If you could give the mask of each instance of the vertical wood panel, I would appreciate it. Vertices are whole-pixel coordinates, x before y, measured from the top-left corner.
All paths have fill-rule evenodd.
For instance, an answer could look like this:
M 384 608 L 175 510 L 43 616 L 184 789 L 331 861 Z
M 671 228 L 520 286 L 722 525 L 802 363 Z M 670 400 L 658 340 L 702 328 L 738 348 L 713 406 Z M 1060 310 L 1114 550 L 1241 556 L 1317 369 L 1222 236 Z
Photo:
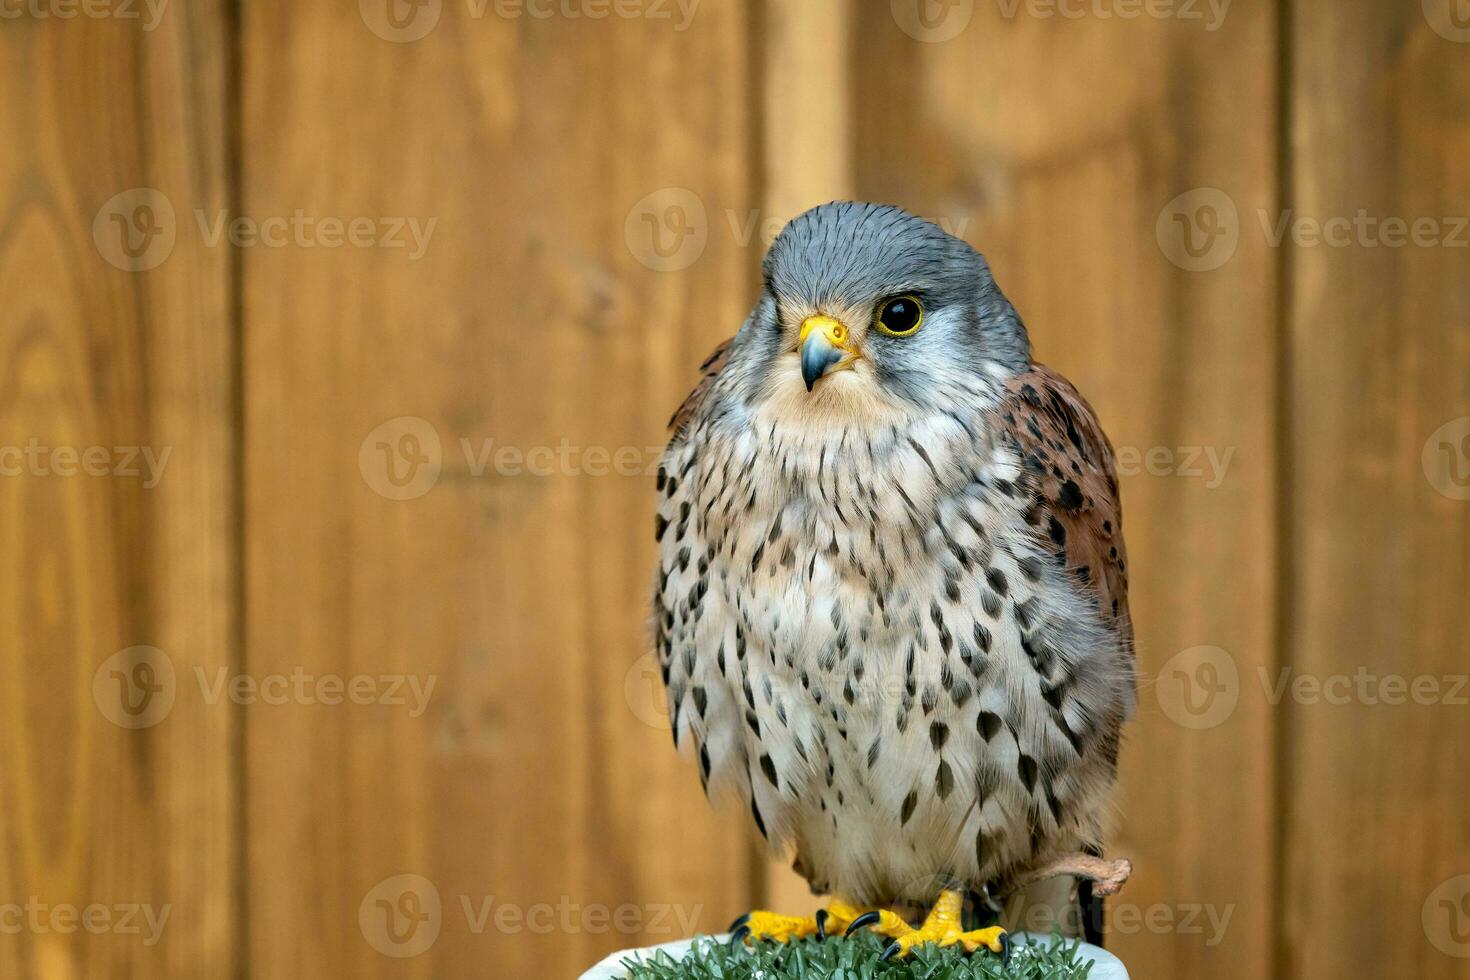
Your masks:
M 219 3 L 168 9 L 160 20 L 43 16 L 12 4 L 0 27 L 0 73 L 7 96 L 0 128 L 0 383 L 0 556 L 0 651 L 5 679 L 0 706 L 0 903 L 26 907 L 0 942 L 0 975 L 37 977 L 229 975 L 236 960 L 236 771 L 231 712 L 200 699 L 193 671 L 228 667 L 236 657 L 233 376 L 228 255 L 191 235 L 190 209 L 222 207 L 227 195 L 227 26 Z M 150 663 L 159 692 L 127 691 L 137 715 L 124 713 L 115 668 L 128 683 L 143 677 L 113 655 L 143 644 L 163 652 Z M 132 225 L 137 266 L 123 249 L 114 215 Z M 34 446 L 39 455 L 22 460 L 12 450 Z M 144 925 L 143 905 L 152 908 L 157 926 Z
M 644 625 L 653 559 L 651 454 L 704 354 L 739 324 L 749 299 L 745 260 L 723 217 L 749 208 L 745 21 L 739 4 L 701 3 L 691 23 L 659 19 L 498 17 L 495 5 L 396 5 L 438 20 L 423 38 L 399 44 L 374 34 L 388 4 L 300 5 L 250 4 L 245 27 L 245 204 L 249 213 L 435 217 L 439 222 L 423 258 L 377 249 L 251 248 L 246 255 L 249 665 L 253 671 L 435 676 L 438 684 L 422 717 L 388 706 L 288 705 L 250 713 L 249 750 L 252 961 L 258 975 L 569 976 L 611 950 L 720 926 L 748 906 L 749 861 L 737 829 L 708 812 L 694 769 L 671 749 Z M 422 875 L 439 898 L 438 938 L 419 955 L 383 936 L 384 908 L 413 911 L 377 884 L 400 873 Z M 377 443 L 406 450 L 405 432 L 440 466 L 437 483 L 416 499 L 394 500 Z M 568 447 L 571 462 L 495 455 Z M 590 475 L 614 465 L 630 449 L 634 475 Z M 406 899 L 428 911 L 428 884 Z
M 702 357 L 746 315 L 768 234 L 803 207 L 843 195 L 890 201 L 937 219 L 984 250 L 1046 360 L 1079 383 L 1125 456 L 1123 490 L 1143 690 L 1124 750 L 1115 851 L 1136 861 L 1107 938 L 1138 977 L 1460 976 L 1470 865 L 1462 759 L 1470 716 L 1450 695 L 1463 668 L 1470 552 L 1470 287 L 1457 219 L 1470 211 L 1470 35 L 1453 0 L 1391 6 L 1298 0 L 1282 50 L 1275 5 L 1230 4 L 1216 30 L 1201 20 L 1071 16 L 1044 4 L 873 4 L 704 1 L 657 18 L 500 16 L 494 3 L 245 4 L 240 66 L 225 6 L 169 3 L 158 24 L 90 16 L 0 18 L 0 323 L 0 447 L 143 447 L 168 457 L 160 480 L 28 472 L 0 474 L 0 901 L 169 907 L 162 936 L 27 929 L 0 937 L 3 976 L 566 976 L 613 949 L 718 928 L 757 899 L 788 912 L 816 905 L 790 871 L 752 859 L 745 815 L 712 813 L 670 746 L 643 621 L 652 556 L 650 454 Z M 1284 181 L 1294 218 L 1432 218 L 1443 245 L 1271 245 Z M 1297 677 L 1435 678 L 1432 705 L 1270 697 L 1284 666 Z M 121 728 L 113 654 L 145 644 L 174 701 L 136 730 Z M 324 704 L 312 682 L 363 677 L 374 695 L 414 697 L 398 680 L 434 685 L 421 716 L 404 704 Z M 366 219 L 406 248 L 322 244 L 321 218 Z M 241 669 L 253 684 L 285 679 L 286 703 L 233 704 L 212 686 Z M 285 243 L 230 246 L 225 218 L 287 218 Z M 165 232 L 128 268 L 113 214 Z M 438 912 L 403 944 L 384 930 L 391 920 L 438 898 Z M 435 222 L 422 258 L 395 218 Z M 235 269 L 242 271 L 243 365 L 235 365 Z M 233 200 L 230 154 L 239 136 L 243 197 Z M 243 87 L 243 130 L 232 131 L 234 85 Z M 1176 212 L 1205 251 L 1182 249 Z M 1282 96 L 1291 146 L 1276 145 Z
M 1462 223 L 1470 210 L 1470 29 L 1463 4 L 1332 4 L 1307 0 L 1294 5 L 1291 147 L 1296 216 L 1307 219 L 1430 219 L 1435 244 L 1387 244 L 1390 228 L 1352 229 L 1342 247 L 1309 244 L 1292 250 L 1290 359 L 1291 517 L 1289 654 L 1296 674 L 1308 678 L 1352 677 L 1347 703 L 1286 697 L 1284 899 L 1288 940 L 1279 965 L 1284 976 L 1465 976 L 1470 853 L 1464 754 L 1470 745 L 1470 712 L 1445 678 L 1465 677 L 1470 537 L 1470 262 Z M 1394 676 L 1435 679 L 1428 705 L 1382 684 Z
M 1248 228 L 1217 240 L 1216 267 L 1191 272 L 1189 256 L 1155 224 L 1172 200 L 1191 191 L 1189 216 L 1209 200 L 1198 188 L 1218 188 L 1244 216 L 1275 205 L 1275 25 L 1271 5 L 1234 5 L 1213 31 L 1202 21 L 1137 17 L 1064 16 L 1054 6 L 976 4 L 925 7 L 931 19 L 895 18 L 886 3 L 864 8 L 854 72 L 861 115 L 855 153 L 860 197 L 897 203 L 946 224 L 979 247 L 1029 327 L 1038 358 L 1067 374 L 1093 403 L 1122 457 L 1122 492 L 1141 680 L 1139 713 L 1125 737 L 1113 852 L 1133 858 L 1137 873 L 1122 896 L 1112 901 L 1108 942 L 1138 976 L 1258 977 L 1267 975 L 1274 906 L 1271 873 L 1273 821 L 1272 716 L 1241 684 L 1273 661 L 1275 256 Z M 1238 679 L 1195 715 L 1183 701 L 1201 663 L 1172 659 L 1200 645 L 1222 648 Z M 1191 474 L 1205 449 L 1235 455 L 1219 480 Z M 1222 936 L 1201 925 L 1200 909 L 1229 917 Z

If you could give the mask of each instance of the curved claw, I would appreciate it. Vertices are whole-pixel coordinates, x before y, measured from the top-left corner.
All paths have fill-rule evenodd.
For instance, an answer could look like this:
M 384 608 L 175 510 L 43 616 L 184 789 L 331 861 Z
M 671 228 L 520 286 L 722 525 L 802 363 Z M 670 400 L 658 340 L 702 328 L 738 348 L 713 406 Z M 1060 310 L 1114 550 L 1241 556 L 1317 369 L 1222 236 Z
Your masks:
M 1008 933 L 1002 933 L 998 938 L 1001 948 L 1000 956 L 1004 965 L 1008 965 L 1010 961 L 1012 947 L 1010 937 Z
M 897 940 L 893 940 L 884 950 L 880 957 L 880 961 L 887 961 L 892 959 L 901 952 L 902 944 Z
M 876 924 L 881 921 L 881 913 L 875 910 L 864 913 L 853 920 L 844 933 L 844 937 L 850 937 L 855 932 L 865 927 Z
M 827 909 L 822 909 L 817 911 L 815 915 L 816 927 L 816 936 L 819 941 L 826 939 L 826 934 L 825 925 L 829 915 Z
M 733 950 L 742 944 L 745 939 L 749 936 L 751 931 L 748 925 L 742 924 L 733 930 L 732 934 L 728 943 L 728 948 Z
M 727 932 L 733 932 L 748 923 L 751 917 L 749 912 L 734 919 L 727 928 Z

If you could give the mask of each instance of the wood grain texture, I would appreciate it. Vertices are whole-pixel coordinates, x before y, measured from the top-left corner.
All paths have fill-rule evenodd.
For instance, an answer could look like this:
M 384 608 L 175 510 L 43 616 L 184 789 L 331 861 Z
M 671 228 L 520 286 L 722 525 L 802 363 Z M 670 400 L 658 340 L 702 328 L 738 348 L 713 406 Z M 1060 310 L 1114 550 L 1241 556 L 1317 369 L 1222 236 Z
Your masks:
M 235 727 L 228 705 L 209 705 L 199 695 L 193 672 L 226 668 L 237 660 L 232 327 L 228 255 L 189 234 L 189 209 L 222 207 L 227 195 L 227 26 L 220 3 L 206 2 L 172 10 L 145 32 L 139 20 L 37 17 L 13 6 L 0 25 L 0 79 L 8 95 L 0 123 L 0 477 L 0 652 L 5 680 L 0 698 L 0 902 L 6 906 L 0 973 L 9 977 L 227 977 L 238 962 Z M 128 691 L 143 728 L 126 728 L 113 654 L 142 644 L 167 655 L 155 678 L 175 699 Z M 149 229 L 167 229 L 163 236 L 132 237 L 147 271 L 129 271 L 113 214 L 130 223 L 139 204 L 158 206 Z M 133 188 L 149 188 L 119 205 L 114 196 Z
M 1294 4 L 1291 161 L 1294 212 L 1308 219 L 1431 219 L 1435 244 L 1392 244 L 1390 227 L 1350 232 L 1345 246 L 1309 245 L 1291 251 L 1289 500 L 1292 526 L 1287 644 L 1296 676 L 1320 679 L 1363 673 L 1378 680 L 1361 689 L 1354 678 L 1345 704 L 1287 695 L 1283 825 L 1285 937 L 1299 944 L 1282 950 L 1278 970 L 1282 976 L 1322 978 L 1351 974 L 1443 978 L 1466 976 L 1470 926 L 1462 899 L 1470 884 L 1470 843 L 1464 761 L 1470 741 L 1470 709 L 1451 690 L 1465 674 L 1466 582 L 1470 572 L 1470 500 L 1464 499 L 1470 458 L 1470 284 L 1464 223 L 1470 203 L 1470 30 L 1460 3 L 1459 42 L 1436 31 L 1420 4 Z M 1439 693 L 1417 702 L 1381 684 L 1392 676 L 1434 679 Z M 1455 5 L 1428 5 L 1446 30 Z
M 763 0 L 758 44 L 762 73 L 755 91 L 762 107 L 763 155 L 757 163 L 762 169 L 762 206 L 766 220 L 775 228 L 812 206 L 853 196 L 854 110 L 853 72 L 860 70 L 853 57 L 853 0 L 826 0 L 821 4 L 796 0 Z
M 1029 328 L 1038 358 L 1067 376 L 1092 403 L 1118 451 L 1141 682 L 1139 716 L 1125 729 L 1117 829 L 1109 853 L 1132 858 L 1137 873 L 1121 895 L 1111 900 L 1107 942 L 1139 977 L 1260 977 L 1268 975 L 1272 921 L 1273 790 L 1272 717 L 1261 700 L 1232 687 L 1235 709 L 1200 729 L 1179 724 L 1183 678 L 1174 677 L 1177 654 L 1204 645 L 1223 648 L 1242 680 L 1274 662 L 1272 625 L 1275 588 L 1275 258 L 1258 235 L 1239 234 L 1237 248 L 1214 270 L 1190 271 L 1168 259 L 1155 220 L 1177 196 L 1205 186 L 1221 189 L 1244 215 L 1275 206 L 1275 23 L 1271 5 L 1236 5 L 1214 31 L 1196 20 L 1035 16 L 1036 6 L 975 4 L 969 22 L 904 31 L 883 4 L 863 8 L 856 105 L 862 106 L 855 155 L 859 196 L 899 204 L 938 221 L 980 248 Z M 1200 474 L 1202 449 L 1234 454 L 1218 480 Z M 1222 934 L 1205 923 L 1208 908 L 1227 921 Z M 945 8 L 962 18 L 969 4 Z
M 1139 977 L 1463 976 L 1470 847 L 1463 773 L 1470 718 L 1461 702 L 1470 530 L 1470 303 L 1462 220 L 1470 211 L 1470 35 L 1462 3 L 1277 3 L 1192 6 L 1197 18 L 1069 16 L 1043 3 L 883 3 L 705 0 L 656 18 L 537 16 L 493 3 L 168 3 L 159 20 L 45 16 L 0 3 L 0 488 L 0 906 L 45 903 L 44 928 L 0 929 L 0 977 L 569 976 L 611 950 L 721 927 L 754 903 L 792 912 L 818 907 L 803 881 L 756 850 L 745 814 L 712 811 L 671 747 L 645 621 L 652 556 L 652 461 L 699 362 L 748 312 L 765 243 L 801 208 L 847 195 L 902 204 L 976 243 L 1026 320 L 1039 357 L 1078 384 L 1118 449 L 1142 690 L 1124 745 L 1115 854 L 1133 859 L 1137 874 L 1110 906 L 1109 944 Z M 174 703 L 150 725 L 125 729 L 114 653 L 143 644 L 167 654 Z M 1273 685 L 1363 675 L 1436 681 L 1434 704 L 1334 703 Z M 56 929 L 59 904 L 168 907 L 162 933 Z M 91 476 L 49 453 L 36 473 L 23 450 L 146 447 L 163 472 Z M 1342 246 L 1272 242 L 1286 207 L 1296 219 L 1376 219 Z M 1382 245 L 1382 218 L 1432 219 L 1439 245 Z M 335 244 L 322 219 L 362 219 L 393 248 Z M 237 674 L 272 687 L 233 702 L 216 684 Z M 371 704 L 322 703 L 357 678 Z
M 245 23 L 245 207 L 254 215 L 414 216 L 439 221 L 422 259 L 382 249 L 249 249 L 246 260 L 247 539 L 251 670 L 412 676 L 438 683 L 421 717 L 398 706 L 288 705 L 251 715 L 249 740 L 252 969 L 261 976 L 570 976 L 612 950 L 720 927 L 749 906 L 749 863 L 739 822 L 718 820 L 701 797 L 696 770 L 671 750 L 645 621 L 652 570 L 653 469 L 668 415 L 692 382 L 699 359 L 742 320 L 748 300 L 747 261 L 723 217 L 748 209 L 747 47 L 741 7 L 709 4 L 681 29 L 677 20 L 504 17 L 449 2 L 423 40 L 394 44 L 366 29 L 356 5 L 250 4 Z M 428 879 L 441 900 L 438 940 L 414 958 L 396 958 L 359 928 L 359 911 L 379 930 L 401 895 L 369 894 L 384 878 L 409 873 Z M 438 482 L 417 499 L 391 500 L 377 444 L 408 446 L 373 429 L 402 415 L 422 418 L 440 447 Z

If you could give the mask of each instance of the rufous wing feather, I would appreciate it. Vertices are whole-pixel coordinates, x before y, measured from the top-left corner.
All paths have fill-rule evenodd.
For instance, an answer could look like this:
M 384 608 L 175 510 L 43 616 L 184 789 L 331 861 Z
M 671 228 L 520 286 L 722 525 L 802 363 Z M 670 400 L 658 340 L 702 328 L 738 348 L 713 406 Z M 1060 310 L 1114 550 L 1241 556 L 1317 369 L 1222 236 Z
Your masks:
M 1005 397 L 996 409 L 997 427 L 1019 452 L 1023 463 L 1022 487 L 1034 496 L 1028 518 L 1057 557 L 1097 601 L 1106 622 L 1113 626 L 1124 649 L 1132 656 L 1133 634 L 1127 599 L 1127 571 L 1114 452 L 1090 405 L 1064 377 L 1042 364 L 1035 365 L 1008 380 Z

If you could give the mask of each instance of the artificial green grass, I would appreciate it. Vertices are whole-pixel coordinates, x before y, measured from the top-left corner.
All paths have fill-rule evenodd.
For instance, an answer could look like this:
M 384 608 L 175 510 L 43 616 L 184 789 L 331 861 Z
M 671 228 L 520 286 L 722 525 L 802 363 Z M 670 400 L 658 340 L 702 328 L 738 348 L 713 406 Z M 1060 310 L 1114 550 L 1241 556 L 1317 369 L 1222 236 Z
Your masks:
M 1023 939 L 1014 940 L 1009 963 L 1003 965 L 1000 957 L 982 950 L 969 956 L 958 948 L 919 947 L 904 962 L 879 960 L 888 939 L 869 934 L 845 938 L 833 937 L 823 941 L 810 937 L 790 944 L 762 943 L 733 949 L 712 940 L 700 939 L 684 960 L 676 961 L 665 952 L 640 962 L 625 960 L 631 980 L 785 980 L 866 980 L 871 977 L 895 980 L 1086 980 L 1092 961 L 1080 959 L 1076 941 L 1055 941 L 1049 946 L 1034 945 Z

